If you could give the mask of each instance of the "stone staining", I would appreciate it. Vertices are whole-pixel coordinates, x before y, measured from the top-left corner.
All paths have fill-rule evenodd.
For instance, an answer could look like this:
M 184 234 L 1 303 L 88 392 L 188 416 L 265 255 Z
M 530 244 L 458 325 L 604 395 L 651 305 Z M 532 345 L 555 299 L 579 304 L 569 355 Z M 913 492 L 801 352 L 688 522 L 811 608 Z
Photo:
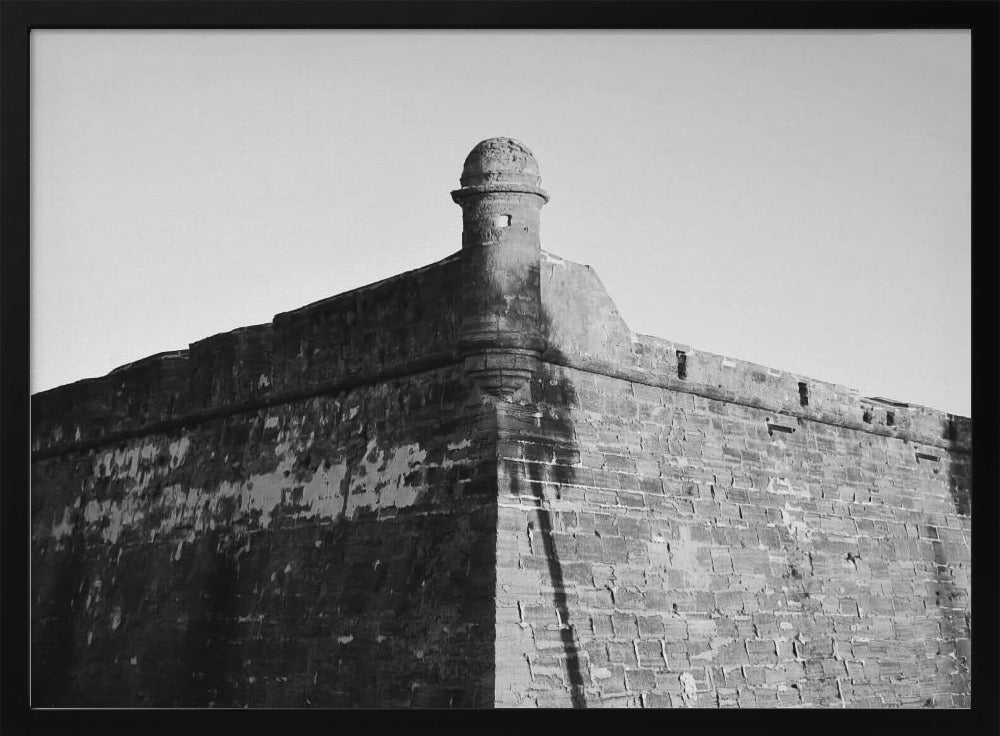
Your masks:
M 542 336 L 541 323 L 539 214 L 549 195 L 541 189 L 538 165 L 530 149 L 512 138 L 491 138 L 476 145 L 466 159 L 460 181 L 462 188 L 452 192 L 453 200 L 463 208 L 462 260 L 462 327 L 459 349 L 468 373 L 485 392 L 496 395 L 509 395 L 525 383 L 536 370 L 545 342 Z
M 32 397 L 32 703 L 38 706 L 417 707 L 968 707 L 970 694 L 971 421 L 631 332 L 593 270 L 540 250 L 539 213 L 547 199 L 532 152 L 512 138 L 492 138 L 472 149 L 452 197 L 463 209 L 462 250 L 436 263 L 281 315 L 267 323 L 213 337 Z

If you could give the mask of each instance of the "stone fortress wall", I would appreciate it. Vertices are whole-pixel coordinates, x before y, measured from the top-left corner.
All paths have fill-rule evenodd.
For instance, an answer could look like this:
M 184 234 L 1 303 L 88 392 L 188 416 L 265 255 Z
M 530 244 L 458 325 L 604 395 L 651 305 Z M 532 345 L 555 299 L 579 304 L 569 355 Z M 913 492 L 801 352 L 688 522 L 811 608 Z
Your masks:
M 34 697 L 42 705 L 150 706 L 476 706 L 492 704 L 493 589 L 495 508 L 495 445 L 489 425 L 480 425 L 465 376 L 447 354 L 457 263 L 454 259 L 275 318 L 274 324 L 214 336 L 181 353 L 165 354 L 34 398 L 32 609 Z
M 971 471 L 969 420 L 920 407 L 868 398 L 839 386 L 629 333 L 591 270 L 549 257 L 543 264 L 543 302 L 552 319 L 547 359 L 528 389 L 538 422 L 532 427 L 507 417 L 510 404 L 500 408 L 497 568 L 497 704 L 510 706 L 801 707 L 969 706 Z M 617 331 L 595 332 L 594 325 L 617 324 Z
M 971 421 L 926 408 L 859 396 L 856 391 L 630 332 L 593 270 L 540 250 L 539 211 L 547 200 L 532 153 L 512 139 L 488 139 L 472 150 L 453 198 L 463 208 L 463 251 L 426 267 L 274 317 L 273 323 L 233 331 L 32 398 L 32 698 L 36 705 L 425 706 L 855 707 L 968 705 Z

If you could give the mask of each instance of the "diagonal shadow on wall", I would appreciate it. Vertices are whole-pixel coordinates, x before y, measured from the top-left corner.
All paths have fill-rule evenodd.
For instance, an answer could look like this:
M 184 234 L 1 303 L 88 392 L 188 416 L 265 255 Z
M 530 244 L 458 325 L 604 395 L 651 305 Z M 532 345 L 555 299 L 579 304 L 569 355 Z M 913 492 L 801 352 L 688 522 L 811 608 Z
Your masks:
M 564 567 L 554 536 L 555 526 L 551 504 L 545 494 L 546 487 L 553 489 L 557 500 L 564 486 L 574 483 L 575 473 L 573 465 L 580 458 L 570 408 L 578 404 L 577 393 L 572 382 L 563 371 L 554 368 L 543 360 L 530 385 L 530 403 L 522 408 L 506 403 L 507 410 L 500 415 L 500 440 L 526 441 L 523 459 L 519 464 L 525 472 L 510 472 L 509 477 L 510 494 L 517 496 L 529 495 L 536 509 L 534 522 L 541 538 L 548 577 L 552 590 L 552 602 L 557 614 L 566 674 L 570 690 L 572 708 L 588 708 L 578 639 L 569 607 Z M 559 362 L 565 362 L 561 352 L 550 345 L 543 357 Z M 549 335 L 550 319 L 543 306 L 541 318 L 543 335 Z M 514 420 L 505 426 L 504 416 Z
M 536 504 L 536 519 L 543 545 L 544 556 L 547 562 L 549 579 L 553 592 L 553 603 L 557 612 L 560 625 L 560 635 L 570 688 L 573 708 L 587 708 L 578 646 L 573 625 L 570 621 L 570 614 L 566 593 L 562 564 L 555 546 L 553 536 L 552 512 L 547 508 L 547 502 L 544 497 L 541 473 L 538 463 L 529 463 L 528 468 L 528 480 L 529 492 Z M 555 482 L 562 484 L 571 482 L 570 469 L 564 466 L 557 466 Z M 520 482 L 516 474 L 510 477 L 510 490 L 513 495 L 521 495 Z

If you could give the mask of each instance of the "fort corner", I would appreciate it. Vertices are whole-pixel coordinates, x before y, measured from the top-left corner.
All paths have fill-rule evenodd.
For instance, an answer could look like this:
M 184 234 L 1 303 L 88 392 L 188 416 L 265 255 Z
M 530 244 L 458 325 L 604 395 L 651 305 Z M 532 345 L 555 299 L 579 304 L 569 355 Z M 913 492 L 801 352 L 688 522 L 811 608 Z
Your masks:
M 36 706 L 419 707 L 968 707 L 970 688 L 971 420 L 631 332 L 593 270 L 541 249 L 540 212 L 547 199 L 533 152 L 512 138 L 490 138 L 471 149 L 452 197 L 463 211 L 462 249 L 435 263 L 274 317 L 271 322 L 224 333 L 32 397 L 32 704 Z

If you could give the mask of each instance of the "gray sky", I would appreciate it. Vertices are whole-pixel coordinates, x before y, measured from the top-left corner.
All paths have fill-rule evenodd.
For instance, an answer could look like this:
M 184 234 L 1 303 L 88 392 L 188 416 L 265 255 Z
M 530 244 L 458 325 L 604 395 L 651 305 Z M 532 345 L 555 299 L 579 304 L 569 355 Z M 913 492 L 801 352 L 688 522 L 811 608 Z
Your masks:
M 535 152 L 551 202 L 542 211 L 542 248 L 595 268 L 631 329 L 883 396 L 970 415 L 971 44 L 968 32 L 719 32 L 45 31 L 31 32 L 32 392 L 105 373 L 122 364 L 230 329 L 269 321 L 273 315 L 437 260 L 460 248 L 461 212 L 451 199 L 465 155 L 481 139 L 501 135 L 517 137 Z

